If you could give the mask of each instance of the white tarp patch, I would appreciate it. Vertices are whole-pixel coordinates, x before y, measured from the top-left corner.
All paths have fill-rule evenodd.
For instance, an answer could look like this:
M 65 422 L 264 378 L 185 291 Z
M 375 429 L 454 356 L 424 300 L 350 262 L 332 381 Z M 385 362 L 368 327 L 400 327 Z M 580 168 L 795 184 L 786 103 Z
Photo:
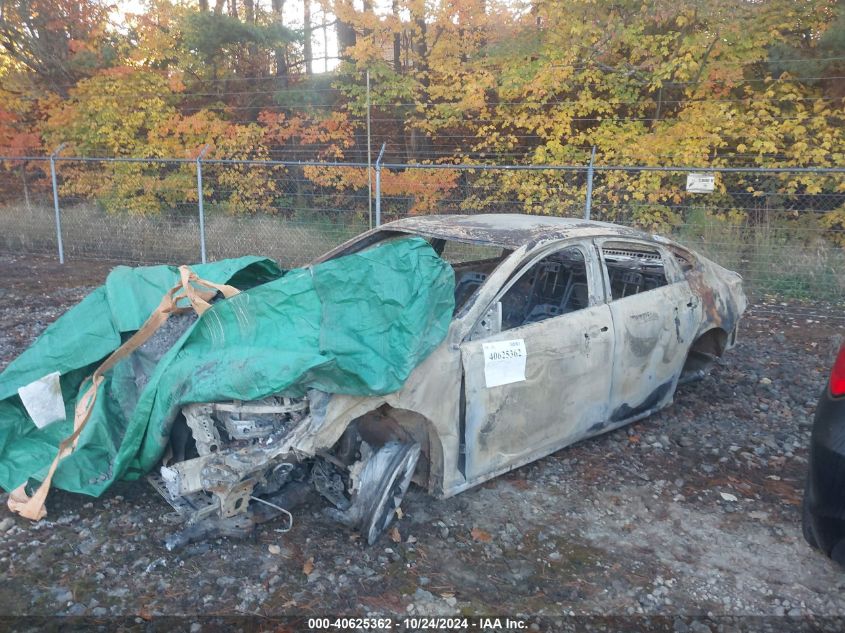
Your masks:
M 31 419 L 39 429 L 57 421 L 62 421 L 66 420 L 65 404 L 62 396 L 59 378 L 59 372 L 53 372 L 17 390 L 18 394 Z
M 526 355 L 526 347 L 523 339 L 516 339 L 504 341 L 487 343 L 482 343 L 484 359 L 485 382 L 487 388 L 518 382 L 525 380 Z

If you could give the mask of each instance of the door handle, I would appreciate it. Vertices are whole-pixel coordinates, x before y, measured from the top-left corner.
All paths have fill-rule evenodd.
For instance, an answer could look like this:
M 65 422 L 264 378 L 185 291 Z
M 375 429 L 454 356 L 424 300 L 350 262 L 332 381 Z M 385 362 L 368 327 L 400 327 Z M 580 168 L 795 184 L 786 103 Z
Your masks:
M 585 333 L 585 337 L 588 338 L 592 336 L 597 336 L 610 330 L 608 326 L 604 326 L 600 328 L 594 328 Z

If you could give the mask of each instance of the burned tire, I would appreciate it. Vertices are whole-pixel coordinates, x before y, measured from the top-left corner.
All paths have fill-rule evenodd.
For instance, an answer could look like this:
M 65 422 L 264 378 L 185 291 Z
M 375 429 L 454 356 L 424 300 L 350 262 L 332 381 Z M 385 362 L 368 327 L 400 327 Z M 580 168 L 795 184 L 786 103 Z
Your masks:
M 391 523 L 411 482 L 420 453 L 420 445 L 416 443 L 407 443 L 389 442 L 377 450 L 374 462 L 382 462 L 378 483 L 374 485 L 370 509 L 363 515 L 360 527 L 361 533 L 366 536 L 369 545 L 373 545 Z

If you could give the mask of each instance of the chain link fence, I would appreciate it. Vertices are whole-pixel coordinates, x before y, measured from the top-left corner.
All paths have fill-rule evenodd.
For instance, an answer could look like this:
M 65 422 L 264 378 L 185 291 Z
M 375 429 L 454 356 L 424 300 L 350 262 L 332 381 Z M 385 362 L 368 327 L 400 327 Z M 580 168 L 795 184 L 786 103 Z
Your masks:
M 756 300 L 763 297 L 842 304 L 845 296 L 845 169 L 776 168 L 772 169 L 713 168 L 705 172 L 699 168 L 615 166 L 538 168 L 522 166 L 425 166 L 385 165 L 382 175 L 381 212 L 385 222 L 419 213 L 525 213 L 559 216 L 576 216 L 631 226 L 668 236 L 743 274 L 748 292 Z M 415 195 L 402 180 L 442 187 L 448 192 L 437 198 Z M 704 191 L 694 185 L 703 177 L 708 182 Z M 692 190 L 688 191 L 687 179 L 693 174 Z
M 272 257 L 287 267 L 303 265 L 317 255 L 371 227 L 370 196 L 365 165 L 343 164 L 267 163 L 256 161 L 177 160 L 60 158 L 53 162 L 56 178 L 56 196 L 54 201 L 50 158 L 25 159 L 3 159 L 0 178 L 0 249 L 10 252 L 58 255 L 60 234 L 63 256 L 69 259 L 104 259 L 138 263 L 188 263 L 254 254 Z
M 634 226 L 671 237 L 743 275 L 751 298 L 806 302 L 834 315 L 845 302 L 845 169 L 779 168 L 775 169 L 606 166 L 427 165 L 294 162 L 249 160 L 88 158 L 56 157 L 0 158 L 0 250 L 21 253 L 60 254 L 70 259 L 97 258 L 137 263 L 182 263 L 252 254 L 271 256 L 287 267 L 298 266 L 374 225 L 418 214 L 522 213 L 582 217 Z M 699 171 L 701 176 L 690 189 L 688 178 Z
M 18 252 L 57 255 L 57 233 L 49 164 L 47 158 L 34 160 L 6 160 L 0 170 L 0 248 L 8 252 Z
M 593 195 L 593 215 L 597 219 L 643 227 L 658 231 L 704 254 L 726 267 L 740 272 L 753 299 L 766 297 L 792 300 L 843 303 L 845 296 L 845 204 L 844 173 L 831 171 L 732 171 L 714 172 L 713 192 L 693 193 L 684 190 L 689 171 L 666 170 L 662 171 L 601 171 L 596 174 Z M 632 189 L 640 193 L 636 197 L 629 193 Z

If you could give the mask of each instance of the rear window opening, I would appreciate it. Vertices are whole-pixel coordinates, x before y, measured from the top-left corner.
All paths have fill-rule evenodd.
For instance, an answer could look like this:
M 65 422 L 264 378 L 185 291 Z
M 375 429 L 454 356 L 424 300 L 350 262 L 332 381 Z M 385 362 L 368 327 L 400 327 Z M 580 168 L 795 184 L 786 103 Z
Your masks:
M 613 301 L 629 296 L 656 289 L 668 284 L 663 259 L 659 251 L 639 244 L 607 242 L 602 246 L 602 252 L 607 269 Z

